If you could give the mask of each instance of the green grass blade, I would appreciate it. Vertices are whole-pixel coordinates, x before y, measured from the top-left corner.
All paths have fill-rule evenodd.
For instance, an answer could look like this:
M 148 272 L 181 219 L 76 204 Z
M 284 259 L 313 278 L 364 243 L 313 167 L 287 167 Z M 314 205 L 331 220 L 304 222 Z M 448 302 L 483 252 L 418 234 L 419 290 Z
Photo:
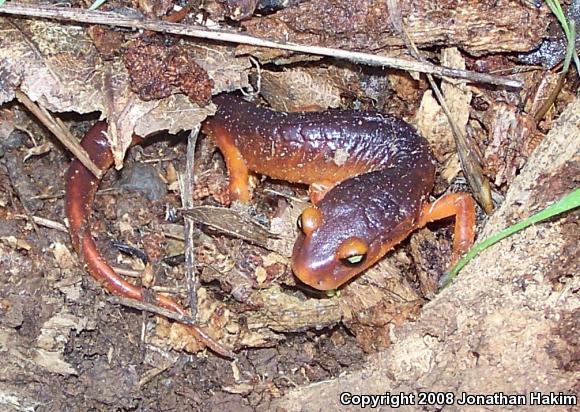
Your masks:
M 576 67 L 578 75 L 580 76 L 580 60 L 577 52 L 575 46 L 576 30 L 576 26 L 574 21 L 571 21 L 570 24 L 571 35 L 570 40 L 568 46 L 568 51 L 570 51 Z
M 576 208 L 580 206 L 580 189 L 577 189 L 566 195 L 555 203 L 539 212 L 493 235 L 487 239 L 475 245 L 452 269 L 443 283 L 443 287 L 448 286 L 454 279 L 462 268 L 470 261 L 482 251 L 503 239 L 538 222 L 548 219 L 565 212 Z
M 571 34 L 569 38 L 567 38 L 567 46 L 562 71 L 563 73 L 567 73 L 569 69 L 570 63 L 574 54 L 575 50 L 575 26 L 573 21 L 570 25 L 570 30 Z
M 105 0 L 96 0 L 89 8 L 88 10 L 91 11 L 97 10 L 100 7 L 107 1 Z
M 575 48 L 575 25 L 573 21 L 568 22 L 559 0 L 546 0 L 546 2 L 552 12 L 556 17 L 563 29 L 567 42 L 567 48 L 562 71 L 564 74 L 568 71 L 571 60 L 573 59 L 576 65 L 579 77 L 580 75 L 580 60 Z

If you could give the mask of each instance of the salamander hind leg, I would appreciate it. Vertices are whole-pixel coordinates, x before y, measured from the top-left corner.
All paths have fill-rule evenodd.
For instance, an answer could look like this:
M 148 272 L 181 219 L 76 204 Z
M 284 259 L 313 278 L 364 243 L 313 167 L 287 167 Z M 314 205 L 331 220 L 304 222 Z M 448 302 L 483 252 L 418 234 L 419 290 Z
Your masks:
M 248 203 L 251 199 L 249 188 L 249 173 L 248 168 L 240 152 L 226 132 L 220 129 L 214 129 L 211 134 L 215 139 L 220 150 L 225 160 L 229 176 L 229 190 L 233 200 L 238 200 L 244 203 Z
M 468 251 L 474 241 L 475 235 L 475 222 L 476 218 L 475 211 L 475 204 L 471 195 L 467 193 L 453 193 L 445 195 L 434 202 L 426 205 L 423 207 L 418 227 L 425 226 L 427 223 L 453 216 L 455 216 L 455 221 L 453 245 L 453 254 L 451 260 L 451 265 L 455 264 L 464 253 Z

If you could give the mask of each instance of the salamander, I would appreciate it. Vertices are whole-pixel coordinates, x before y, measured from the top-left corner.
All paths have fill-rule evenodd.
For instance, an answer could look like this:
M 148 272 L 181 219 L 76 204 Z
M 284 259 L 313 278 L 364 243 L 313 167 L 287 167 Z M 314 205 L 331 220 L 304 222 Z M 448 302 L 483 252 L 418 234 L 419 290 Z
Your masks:
M 205 121 L 202 131 L 214 138 L 224 157 L 229 173 L 229 190 L 233 197 L 243 202 L 250 201 L 248 174 L 252 171 L 277 179 L 310 185 L 310 195 L 313 205 L 306 208 L 298 220 L 300 232 L 293 249 L 292 270 L 301 281 L 319 290 L 336 289 L 375 263 L 413 231 L 435 220 L 456 216 L 452 263 L 473 244 L 475 233 L 475 203 L 468 193 L 451 193 L 430 204 L 429 195 L 434 186 L 435 164 L 427 141 L 403 120 L 377 111 L 333 110 L 321 112 L 291 113 L 277 112 L 256 105 L 230 94 L 215 96 L 214 101 L 218 108 L 214 116 Z
M 446 195 L 429 204 L 429 195 L 434 185 L 435 165 L 426 140 L 403 120 L 375 111 L 336 110 L 323 112 L 291 113 L 276 112 L 256 105 L 229 93 L 214 97 L 218 112 L 203 123 L 203 132 L 214 138 L 224 157 L 229 174 L 229 188 L 232 198 L 247 203 L 250 199 L 248 180 L 250 171 L 291 182 L 308 184 L 312 205 L 305 209 L 298 220 L 300 231 L 293 250 L 292 267 L 297 277 L 306 284 L 321 290 L 336 289 L 375 263 L 413 231 L 434 220 L 456 216 L 452 262 L 473 244 L 475 219 L 474 201 L 468 193 L 455 193 Z M 187 315 L 187 311 L 172 298 L 151 292 L 130 283 L 117 274 L 101 255 L 91 234 L 91 218 L 95 194 L 100 181 L 77 159 L 72 161 L 67 172 L 65 206 L 73 246 L 84 261 L 88 272 L 111 293 L 136 300 L 153 302 L 180 315 Z M 93 162 L 102 170 L 110 168 L 114 159 L 106 135 L 107 123 L 99 122 L 88 131 L 81 143 Z M 188 325 L 192 334 L 212 350 L 227 357 L 234 356 L 198 326 Z M 142 139 L 134 135 L 134 144 Z

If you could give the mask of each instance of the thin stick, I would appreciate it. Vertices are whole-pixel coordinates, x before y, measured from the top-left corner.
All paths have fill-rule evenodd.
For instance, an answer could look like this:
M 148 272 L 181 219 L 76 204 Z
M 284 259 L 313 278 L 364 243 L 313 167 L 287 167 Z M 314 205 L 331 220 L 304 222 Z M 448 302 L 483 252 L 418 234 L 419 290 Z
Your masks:
M 198 326 L 195 321 L 191 317 L 177 313 L 154 304 L 127 298 L 116 296 L 110 296 L 107 300 L 113 304 L 118 304 L 135 309 L 152 313 L 190 326 Z
M 441 107 L 447 118 L 451 128 L 460 162 L 467 181 L 472 190 L 474 195 L 487 214 L 490 214 L 493 210 L 493 204 L 490 185 L 476 156 L 470 148 L 464 133 L 460 130 L 455 121 L 440 89 L 434 80 L 432 74 L 427 74 L 426 76 L 435 95 Z M 404 27 L 398 4 L 395 0 L 389 0 L 388 3 L 391 14 L 391 21 L 396 30 L 400 33 L 408 49 L 412 56 L 419 60 L 423 59 L 421 54 Z
M 147 302 L 139 301 L 132 299 L 115 296 L 111 296 L 107 299 L 110 303 L 117 304 L 136 309 L 149 312 L 166 318 L 171 319 L 196 329 L 201 335 L 208 336 L 190 316 L 183 315 Z M 221 354 L 232 359 L 235 359 L 235 354 L 227 349 L 222 347 L 221 347 L 219 352 L 213 348 L 212 349 Z M 207 337 L 207 341 L 213 341 L 212 337 Z
M 184 216 L 185 252 L 184 250 L 186 265 L 186 274 L 189 303 L 193 318 L 197 320 L 197 292 L 199 285 L 196 273 L 195 250 L 193 239 L 195 227 L 195 223 L 191 217 Z M 193 207 L 193 194 L 195 150 L 198 135 L 201 127 L 199 125 L 190 132 L 187 146 L 186 167 L 184 178 L 180 179 L 182 208 L 189 209 Z
M 370 54 L 339 49 L 279 42 L 267 40 L 249 35 L 226 31 L 195 27 L 187 25 L 147 19 L 139 19 L 131 18 L 110 12 L 90 11 L 82 9 L 69 9 L 40 5 L 27 5 L 10 2 L 0 8 L 0 14 L 4 14 L 44 18 L 83 23 L 98 24 L 135 29 L 139 29 L 191 37 L 293 51 L 348 60 L 358 63 L 373 66 L 380 66 L 409 71 L 427 73 L 440 77 L 444 76 L 461 79 L 477 83 L 487 83 L 506 87 L 519 88 L 523 86 L 522 82 L 513 79 L 451 68 L 434 65 L 430 63 Z
M 120 275 L 121 275 L 134 278 L 141 278 L 142 276 L 142 272 L 135 270 L 130 269 L 122 268 L 118 266 L 111 266 L 114 271 Z
M 32 216 L 33 221 L 40 226 L 41 226 L 62 232 L 67 233 L 68 233 L 68 231 L 67 227 L 63 224 L 59 222 L 44 218 L 36 216 Z
M 491 214 L 494 208 L 489 181 L 483 174 L 483 169 L 477 158 L 469 146 L 464 133 L 459 128 L 453 119 L 449 108 L 445 100 L 441 91 L 431 76 L 427 75 L 428 80 L 449 122 L 455 142 L 461 165 L 467 181 L 473 192 L 474 196 L 487 214 Z
M 63 124 L 56 121 L 56 120 L 49 111 L 33 102 L 26 94 L 19 90 L 16 90 L 15 93 L 18 101 L 24 105 L 63 145 L 77 157 L 86 168 L 98 178 L 101 179 L 103 173 L 92 161 L 80 144 L 72 135 L 68 129 Z

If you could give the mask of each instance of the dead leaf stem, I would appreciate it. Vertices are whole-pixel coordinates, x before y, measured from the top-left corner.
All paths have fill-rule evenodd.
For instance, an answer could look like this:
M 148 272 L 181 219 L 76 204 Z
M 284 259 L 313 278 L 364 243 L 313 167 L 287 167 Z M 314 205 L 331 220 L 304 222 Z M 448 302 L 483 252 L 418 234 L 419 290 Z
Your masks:
M 434 80 L 432 75 L 427 72 L 427 78 L 434 93 L 449 122 L 456 145 L 458 155 L 467 181 L 472 190 L 475 197 L 487 214 L 490 214 L 494 209 L 491 193 L 491 189 L 488 179 L 484 176 L 482 167 L 477 157 L 470 148 L 464 133 L 460 130 L 455 121 L 440 89 Z M 406 31 L 398 5 L 395 0 L 389 1 L 389 9 L 391 13 L 391 22 L 394 28 L 399 32 L 412 56 L 419 60 L 423 59 L 418 49 Z
M 101 179 L 103 173 L 92 161 L 89 156 L 77 140 L 72 135 L 66 126 L 61 122 L 56 120 L 48 110 L 32 101 L 26 94 L 19 90 L 16 90 L 15 93 L 18 100 L 23 105 L 70 151 L 78 158 L 85 167 L 99 179 Z
M 187 288 L 188 292 L 188 301 L 193 318 L 197 320 L 197 291 L 199 287 L 199 282 L 196 273 L 195 248 L 194 239 L 195 221 L 190 217 L 184 215 L 185 251 Z M 186 165 L 186 170 L 184 175 L 179 179 L 181 196 L 182 207 L 188 209 L 193 207 L 194 168 L 195 150 L 198 135 L 200 130 L 200 126 L 198 126 L 190 132 L 187 146 Z

